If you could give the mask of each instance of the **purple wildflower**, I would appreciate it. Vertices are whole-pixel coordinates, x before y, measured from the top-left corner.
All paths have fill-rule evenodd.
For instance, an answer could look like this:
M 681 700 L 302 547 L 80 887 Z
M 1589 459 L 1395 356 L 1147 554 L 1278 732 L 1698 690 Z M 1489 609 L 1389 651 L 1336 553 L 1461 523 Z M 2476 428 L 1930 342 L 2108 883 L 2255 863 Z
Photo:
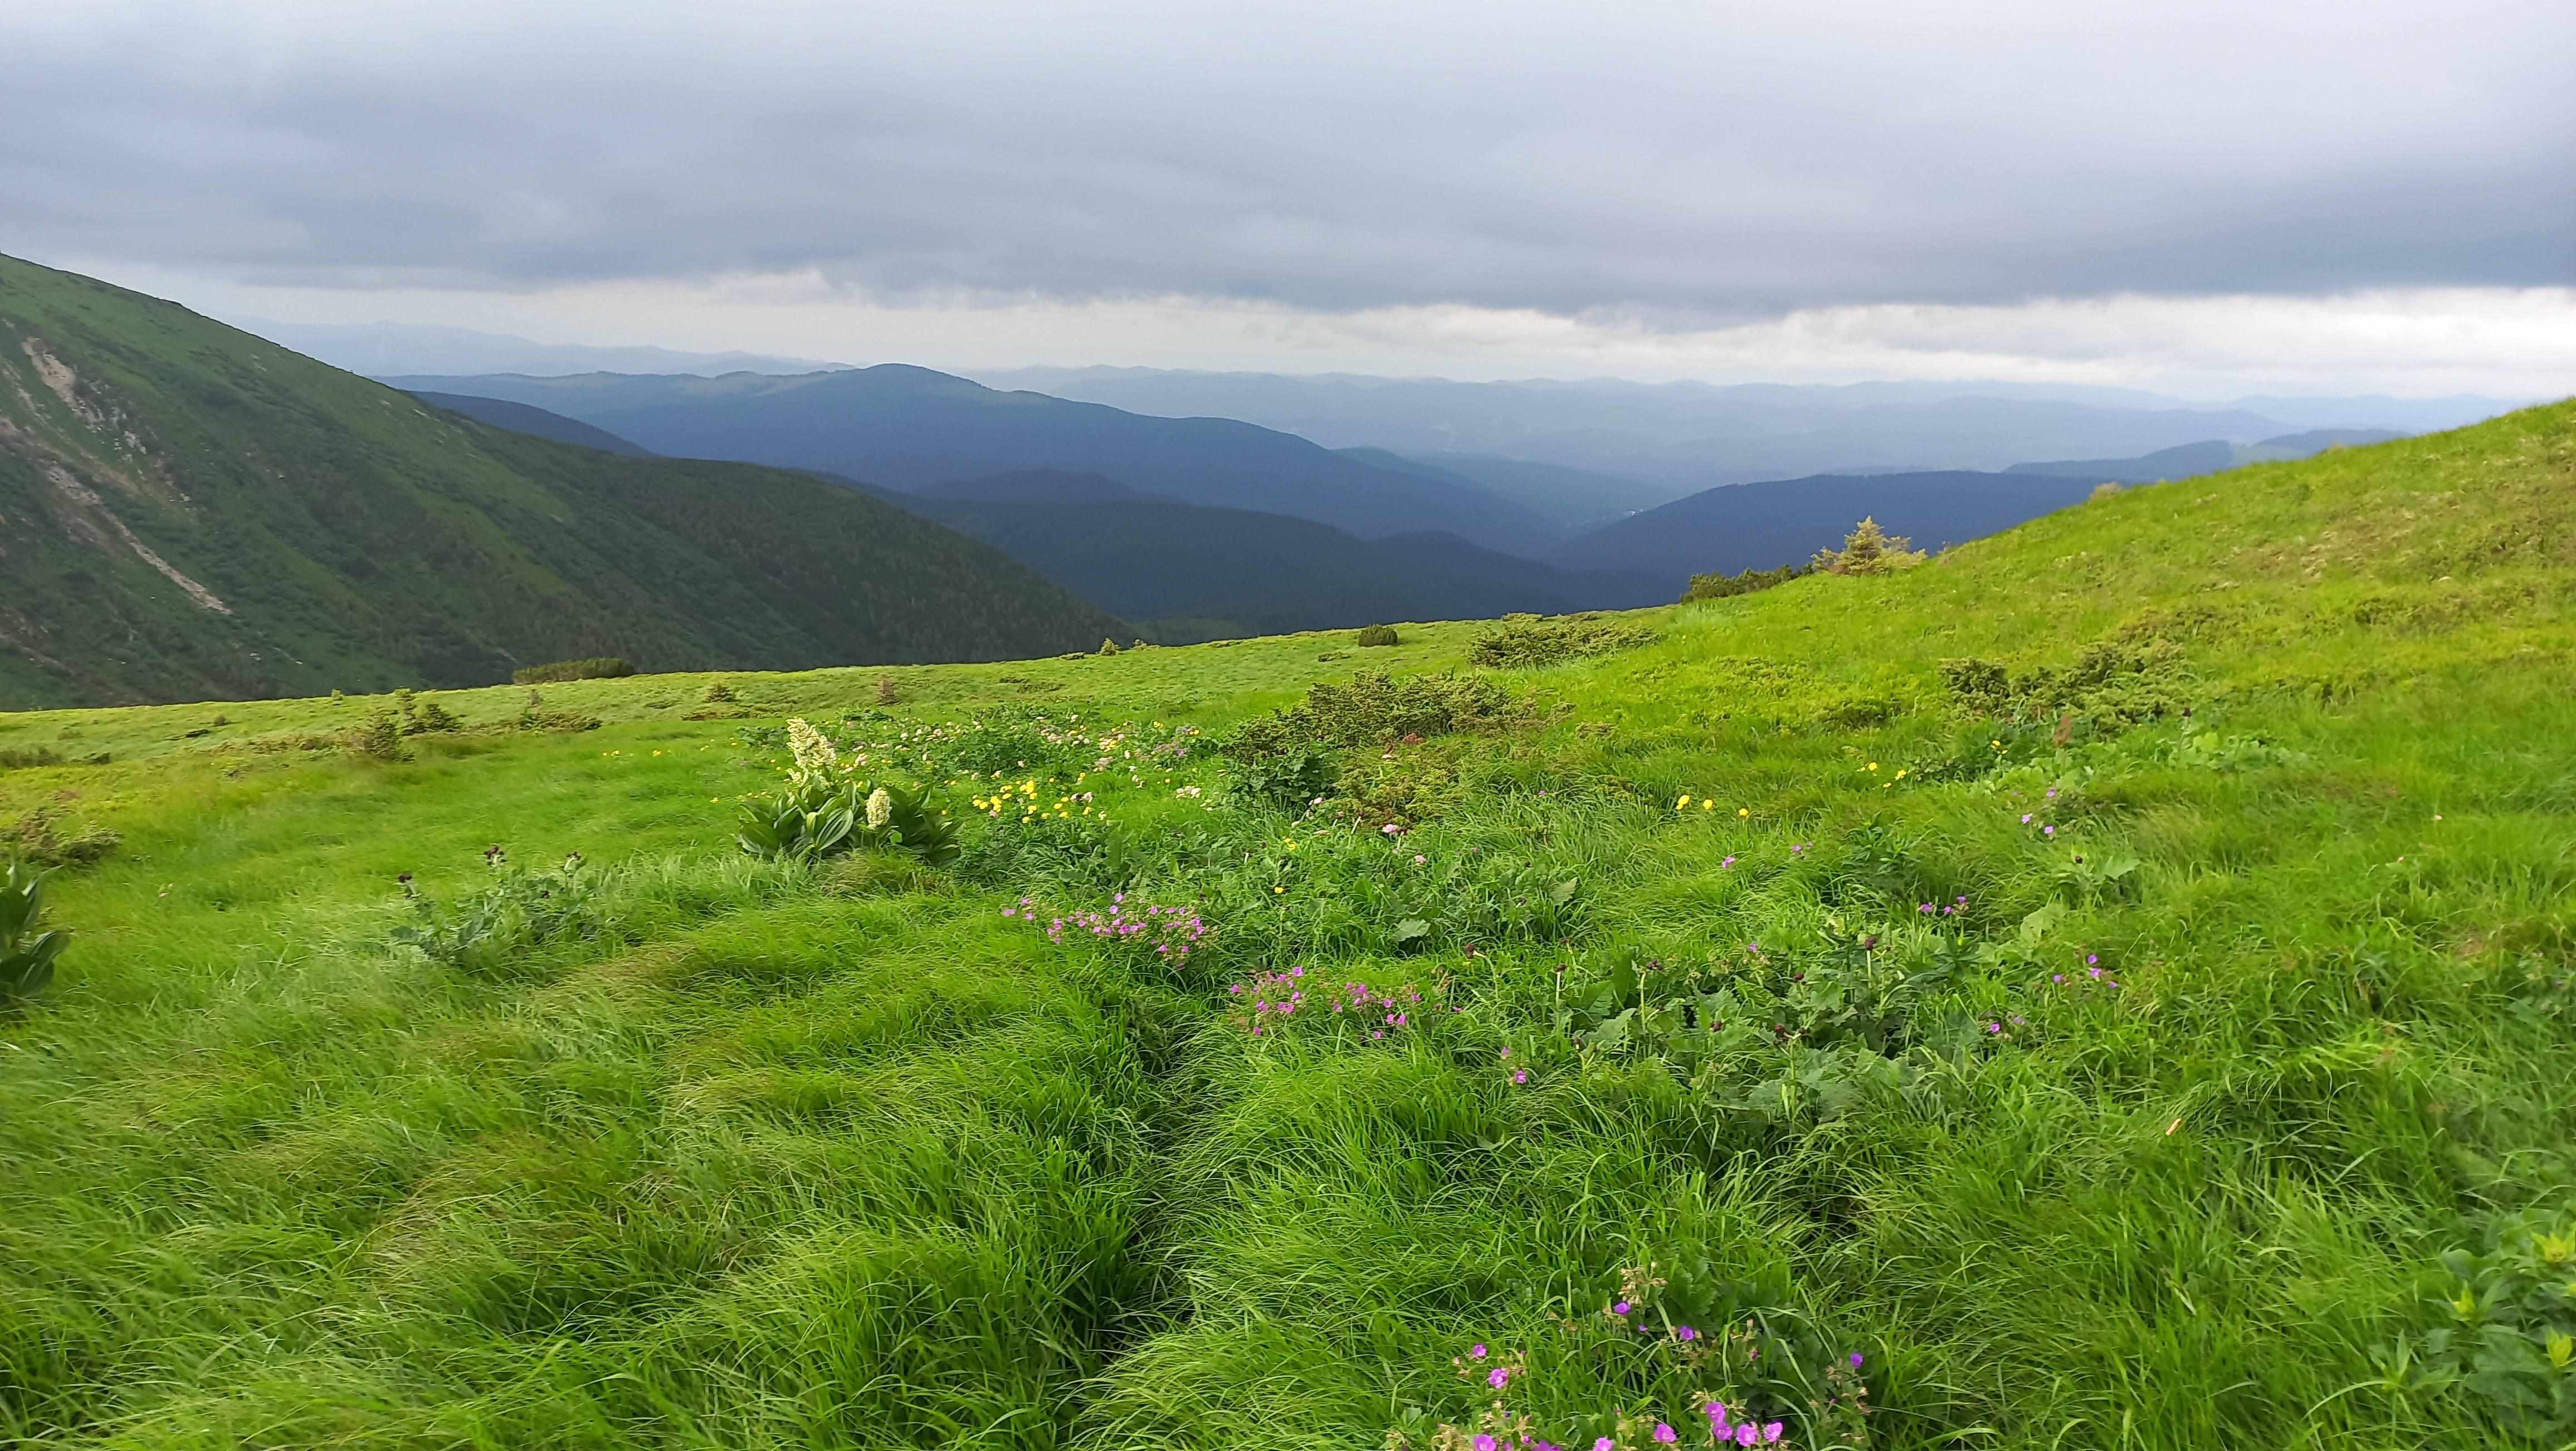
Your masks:
M 1658 1422 L 1653 1430 L 1653 1437 L 1656 1442 L 1666 1444 L 1672 1444 L 1678 1439 L 1674 1430 L 1669 1424 Z
M 1509 1379 L 1509 1369 L 1505 1367 L 1498 1367 L 1489 1373 L 1487 1379 L 1489 1386 L 1498 1389 L 1505 1388 Z

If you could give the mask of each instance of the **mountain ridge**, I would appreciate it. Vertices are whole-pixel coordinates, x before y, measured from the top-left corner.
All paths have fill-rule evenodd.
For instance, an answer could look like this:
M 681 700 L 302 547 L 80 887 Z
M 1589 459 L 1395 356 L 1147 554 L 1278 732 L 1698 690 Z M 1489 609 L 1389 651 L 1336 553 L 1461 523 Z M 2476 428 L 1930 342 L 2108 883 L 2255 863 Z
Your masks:
M 1534 558 L 1566 532 L 1539 514 L 1463 477 L 1370 467 L 1295 436 L 1226 417 L 1160 418 L 1028 392 L 1001 393 L 964 378 L 897 363 L 872 368 L 782 377 L 742 374 L 713 378 L 593 374 L 565 378 L 412 376 L 392 380 L 397 386 L 508 399 L 572 417 L 665 455 L 728 458 L 837 473 L 906 492 L 944 481 L 1039 467 L 1101 473 L 1141 490 L 1204 506 L 1241 508 L 1314 520 L 1364 538 L 1428 530 L 1451 531 L 1493 550 Z
M 157 299 L 14 259 L 0 257 L 0 705 L 97 703 L 483 684 L 544 660 L 618 654 L 648 668 L 745 668 L 1020 657 L 1091 646 L 1124 623 L 983 545 L 848 488 L 757 465 L 619 456 L 494 427 L 430 405 Z

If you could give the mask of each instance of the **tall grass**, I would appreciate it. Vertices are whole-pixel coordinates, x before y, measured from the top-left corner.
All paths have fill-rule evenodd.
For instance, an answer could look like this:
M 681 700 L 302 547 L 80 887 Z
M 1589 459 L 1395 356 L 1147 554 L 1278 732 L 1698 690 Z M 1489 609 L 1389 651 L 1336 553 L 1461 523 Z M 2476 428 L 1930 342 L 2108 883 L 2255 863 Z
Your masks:
M 858 860 L 820 871 L 758 864 L 721 848 L 736 799 L 769 779 L 760 737 L 653 715 L 656 678 L 583 684 L 611 725 L 582 737 L 436 743 L 402 766 L 284 753 L 174 753 L 0 774 L 0 811 L 59 804 L 124 832 L 120 857 L 54 885 L 78 944 L 57 984 L 0 1030 L 0 1434 L 21 1445 L 782 1446 L 1428 1446 L 1491 1409 L 1487 1366 L 1512 1358 L 1506 1408 L 1554 1444 L 1644 1446 L 1657 1419 L 1704 1445 L 1703 1395 L 1826 1445 L 1865 1384 L 1870 1446 L 2555 1446 L 2515 1387 L 2551 1395 L 2543 1321 L 2491 1299 L 2469 1321 L 2525 1327 L 2539 1371 L 2491 1374 L 2438 1351 L 2462 1286 L 2443 1255 L 2521 1253 L 2576 1208 L 2576 990 L 2571 977 L 2570 410 L 2561 406 L 2458 434 L 2119 494 L 1887 579 L 1816 578 L 1655 614 L 1651 644 L 1498 677 L 1539 704 L 1499 732 L 1360 748 L 1369 799 L 1294 815 L 1230 799 L 1209 759 L 1089 781 L 1097 816 L 983 821 L 954 875 Z M 2025 674 L 2144 629 L 2179 645 L 2178 714 L 2125 729 L 1979 722 L 1944 692 L 1941 660 L 1983 654 Z M 1312 640 L 1026 666 L 1074 682 L 1049 708 L 1224 726 L 1291 701 L 1319 676 Z M 401 871 L 441 903 L 478 891 L 493 843 L 533 862 L 578 849 L 598 888 L 582 924 L 468 972 L 393 945 Z M 1044 922 L 1122 894 L 1214 925 L 1183 967 Z M 1828 991 L 1862 941 L 1926 985 L 1848 1033 Z M 926 721 L 1019 685 L 969 667 L 906 678 L 905 708 Z M 818 717 L 868 705 L 869 675 L 761 681 Z M 1759 1362 L 1697 1359 L 1664 1323 L 1756 1336 Z M 1470 631 L 1406 629 L 1410 668 L 1456 662 Z M 1393 834 L 1367 811 L 1399 797 L 1420 809 Z

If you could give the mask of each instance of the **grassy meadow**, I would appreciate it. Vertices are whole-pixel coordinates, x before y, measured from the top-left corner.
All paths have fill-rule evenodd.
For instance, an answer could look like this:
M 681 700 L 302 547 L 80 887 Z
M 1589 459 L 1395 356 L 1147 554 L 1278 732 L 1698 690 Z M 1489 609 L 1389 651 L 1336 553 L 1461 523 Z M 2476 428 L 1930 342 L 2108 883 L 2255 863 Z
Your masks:
M 1486 624 L 1405 625 L 1392 649 L 1319 634 L 996 665 L 637 678 L 436 695 L 465 728 L 404 737 L 405 761 L 348 747 L 388 697 L 0 714 L 0 828 L 26 842 L 117 839 L 48 878 L 51 921 L 77 934 L 50 987 L 0 1013 L 0 1442 L 35 1447 L 1693 1447 L 2008 1447 L 2557 1447 L 2576 1440 L 2576 674 L 2576 404 L 2456 432 L 2113 494 L 1886 577 L 1813 576 L 1737 598 L 1523 630 L 1583 654 L 1516 668 L 1473 664 Z M 967 832 L 952 867 L 873 850 L 802 865 L 736 849 L 738 804 L 777 784 L 791 715 L 833 735 L 850 775 L 929 784 Z

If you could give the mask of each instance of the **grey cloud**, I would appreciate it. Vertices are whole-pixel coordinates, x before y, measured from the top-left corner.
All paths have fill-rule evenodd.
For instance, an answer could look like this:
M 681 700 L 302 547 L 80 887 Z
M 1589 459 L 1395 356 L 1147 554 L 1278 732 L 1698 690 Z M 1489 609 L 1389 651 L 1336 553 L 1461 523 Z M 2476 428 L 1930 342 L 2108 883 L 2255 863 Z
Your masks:
M 221 270 L 243 281 L 532 288 L 572 281 L 806 271 L 878 299 L 1210 295 L 1339 308 L 1445 302 L 1629 315 L 1680 326 L 1845 301 L 1997 302 L 2110 293 L 2324 292 L 2374 286 L 2571 284 L 2576 269 L 2576 94 L 2559 72 L 2576 47 L 2576 11 L 2560 4 L 2420 5 L 2137 8 L 1802 6 L 1793 15 L 1641 6 L 1604 17 L 1502 8 L 1300 8 L 1294 20 L 1142 6 L 1104 20 L 1064 7 L 915 7 L 917 15 L 785 6 L 690 10 L 280 8 L 240 26 L 231 8 L 92 9 L 0 21 L 0 250 Z

